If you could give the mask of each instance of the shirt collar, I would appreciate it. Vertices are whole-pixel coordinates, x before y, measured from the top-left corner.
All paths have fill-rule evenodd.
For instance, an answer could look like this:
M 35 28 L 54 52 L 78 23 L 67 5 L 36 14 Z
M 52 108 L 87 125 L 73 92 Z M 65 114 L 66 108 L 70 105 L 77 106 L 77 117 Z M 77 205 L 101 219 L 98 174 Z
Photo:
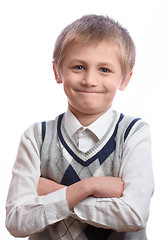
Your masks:
M 83 127 L 78 120 L 74 115 L 68 108 L 64 115 L 63 122 L 65 128 L 69 136 L 72 137 L 79 129 Z
M 68 108 L 65 114 L 64 113 L 63 123 L 66 130 L 69 136 L 72 137 L 80 128 L 87 129 L 88 129 L 94 133 L 98 138 L 100 140 L 104 135 L 110 126 L 110 125 L 112 121 L 113 113 L 111 109 L 108 110 L 100 117 L 94 122 L 90 125 L 86 127 L 83 127 L 76 117 L 73 114 Z

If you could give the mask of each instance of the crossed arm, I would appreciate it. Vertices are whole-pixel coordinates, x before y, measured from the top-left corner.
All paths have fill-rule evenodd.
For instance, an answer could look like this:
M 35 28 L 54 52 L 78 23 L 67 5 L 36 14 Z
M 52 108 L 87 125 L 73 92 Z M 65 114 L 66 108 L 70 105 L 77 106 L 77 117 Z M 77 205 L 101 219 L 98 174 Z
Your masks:
M 69 208 L 71 209 L 84 199 L 89 196 L 97 197 L 102 198 L 110 198 L 108 197 L 120 198 L 122 195 L 124 187 L 124 184 L 121 178 L 111 177 L 90 177 L 92 178 L 87 178 L 73 184 L 66 188 L 66 197 Z M 65 186 L 57 183 L 51 180 L 41 177 L 40 178 L 38 184 L 37 191 L 39 196 L 47 195 L 48 194 L 63 188 L 67 186 Z
M 116 230 L 117 231 L 136 231 L 145 227 L 149 213 L 150 200 L 153 192 L 153 179 L 151 159 L 150 148 L 150 137 L 148 129 L 146 127 L 139 131 L 138 137 L 133 137 L 129 141 L 123 155 L 123 159 L 119 175 L 120 178 L 106 177 L 94 177 L 85 179 L 67 187 L 52 181 L 44 178 L 40 178 L 40 163 L 39 154 L 34 136 L 34 130 L 31 126 L 24 134 L 21 141 L 16 161 L 13 169 L 13 173 L 6 205 L 6 225 L 11 234 L 17 237 L 23 237 L 40 231 L 47 226 L 55 223 L 75 214 L 76 217 L 89 224 Z M 68 210 L 74 207 L 73 212 Z M 122 179 L 124 183 L 123 187 Z

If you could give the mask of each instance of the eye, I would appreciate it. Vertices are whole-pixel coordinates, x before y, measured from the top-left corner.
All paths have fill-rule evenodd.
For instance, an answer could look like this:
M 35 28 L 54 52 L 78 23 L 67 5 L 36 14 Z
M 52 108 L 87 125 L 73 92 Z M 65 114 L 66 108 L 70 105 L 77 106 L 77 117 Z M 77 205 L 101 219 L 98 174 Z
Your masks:
M 105 73 L 109 73 L 111 71 L 106 68 L 100 68 L 100 72 Z
M 81 65 L 77 65 L 79 66 L 74 66 L 75 71 L 76 70 L 81 70 L 79 71 L 84 70 L 84 67 Z

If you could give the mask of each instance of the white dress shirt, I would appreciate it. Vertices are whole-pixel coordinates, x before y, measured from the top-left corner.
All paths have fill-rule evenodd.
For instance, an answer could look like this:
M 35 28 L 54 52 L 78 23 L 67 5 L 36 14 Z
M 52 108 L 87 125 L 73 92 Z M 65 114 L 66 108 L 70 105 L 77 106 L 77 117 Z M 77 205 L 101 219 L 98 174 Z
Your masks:
M 113 113 L 110 108 L 107 112 L 106 112 L 99 118 L 97 120 L 87 127 L 83 127 L 81 124 L 68 108 L 68 110 L 65 114 L 63 121 L 64 126 L 68 134 L 73 141 L 76 145 L 81 151 L 85 152 L 92 148 L 104 135 L 110 126 L 110 125 L 112 121 Z
M 18 237 L 23 237 L 42 230 L 48 225 L 72 216 L 90 224 L 100 227 L 110 228 L 117 231 L 135 231 L 145 227 L 149 213 L 150 200 L 154 189 L 150 146 L 150 135 L 148 126 L 145 126 L 136 133 L 128 140 L 124 153 L 119 175 L 122 179 L 124 183 L 124 190 L 122 198 L 100 198 L 88 197 L 74 207 L 74 214 L 69 210 L 66 198 L 66 188 L 57 191 L 41 197 L 37 195 L 37 186 L 40 175 L 40 157 L 34 134 L 34 129 L 32 125 L 26 130 L 22 136 L 16 160 L 13 169 L 13 174 L 9 190 L 6 207 L 7 212 L 6 225 L 11 234 Z M 81 125 L 68 109 L 63 120 L 66 130 L 75 143 L 82 151 L 86 151 L 94 145 L 102 136 L 111 123 L 112 116 L 112 112 L 108 111 L 91 125 L 86 128 Z M 99 125 L 101 121 L 104 124 Z

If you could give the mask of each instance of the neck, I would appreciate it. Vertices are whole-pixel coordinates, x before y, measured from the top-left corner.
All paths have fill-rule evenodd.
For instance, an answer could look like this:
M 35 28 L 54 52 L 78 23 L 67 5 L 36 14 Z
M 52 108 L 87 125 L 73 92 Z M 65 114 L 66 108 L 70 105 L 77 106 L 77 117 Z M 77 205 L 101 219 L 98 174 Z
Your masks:
M 69 104 L 69 108 L 70 110 L 78 120 L 81 124 L 81 125 L 86 127 L 93 123 L 94 122 L 108 110 L 108 108 L 106 111 L 102 112 L 95 113 L 91 114 L 87 113 L 83 113 L 78 111 L 71 106 Z

